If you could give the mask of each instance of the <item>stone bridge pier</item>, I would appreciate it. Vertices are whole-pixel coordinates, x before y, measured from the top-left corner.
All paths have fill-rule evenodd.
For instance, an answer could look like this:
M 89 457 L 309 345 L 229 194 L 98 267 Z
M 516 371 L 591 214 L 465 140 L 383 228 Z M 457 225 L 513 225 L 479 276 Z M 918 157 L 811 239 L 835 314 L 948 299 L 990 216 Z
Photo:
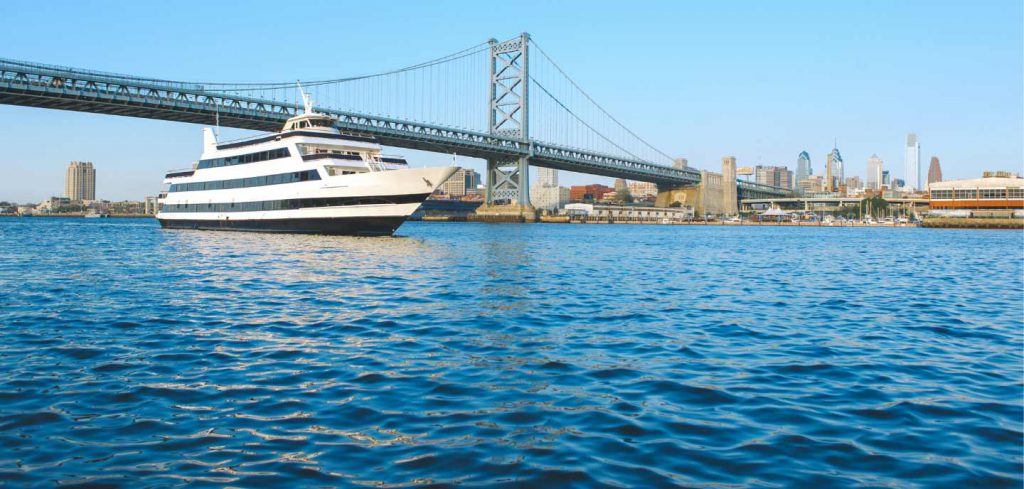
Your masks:
M 688 206 L 693 207 L 695 216 L 712 215 L 738 215 L 738 203 L 736 179 L 736 158 L 732 156 L 722 157 L 722 173 L 716 173 L 705 170 L 701 170 L 701 182 L 697 185 L 682 187 L 676 187 L 660 186 L 655 205 L 659 207 Z

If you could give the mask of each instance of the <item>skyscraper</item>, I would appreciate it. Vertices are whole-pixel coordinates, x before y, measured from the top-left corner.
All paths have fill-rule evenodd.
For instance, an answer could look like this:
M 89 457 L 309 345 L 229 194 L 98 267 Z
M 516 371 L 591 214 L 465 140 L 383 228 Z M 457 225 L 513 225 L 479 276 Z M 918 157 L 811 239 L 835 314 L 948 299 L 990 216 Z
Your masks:
M 876 154 L 872 154 L 872 156 L 868 159 L 867 164 L 866 189 L 879 190 L 883 183 L 883 162 Z
M 558 177 L 557 170 L 549 168 L 540 167 L 538 170 L 539 182 L 540 187 L 558 187 Z
M 940 165 L 939 158 L 935 156 L 933 156 L 930 161 L 928 173 L 928 178 L 927 182 L 930 186 L 930 184 L 942 181 L 942 174 Z
M 834 147 L 832 151 L 828 154 L 826 169 L 826 191 L 831 192 L 837 191 L 844 181 L 844 167 L 842 157 L 837 147 Z
M 793 173 L 784 166 L 763 166 L 759 165 L 755 167 L 755 181 L 759 184 L 772 186 L 790 189 L 794 187 L 793 178 Z
M 794 184 L 794 189 L 799 182 L 806 179 L 814 173 L 811 167 L 810 157 L 808 151 L 802 151 L 798 156 Z
M 441 192 L 448 196 L 457 198 L 476 193 L 477 186 L 480 185 L 480 174 L 472 169 L 462 168 L 457 171 L 447 180 L 440 187 Z
M 856 189 L 863 189 L 861 180 L 859 176 L 850 176 L 845 181 L 845 186 L 848 192 L 852 192 Z
M 64 192 L 66 197 L 73 201 L 95 200 L 95 172 L 92 162 L 71 161 L 66 171 L 65 188 Z
M 908 133 L 905 151 L 905 177 L 904 179 L 906 187 L 913 190 L 921 189 L 920 170 L 920 145 L 915 133 Z
M 833 167 L 832 162 L 832 155 L 830 152 L 826 157 L 825 178 L 823 182 L 823 192 L 829 192 L 833 191 L 832 185 L 833 181 L 832 171 Z

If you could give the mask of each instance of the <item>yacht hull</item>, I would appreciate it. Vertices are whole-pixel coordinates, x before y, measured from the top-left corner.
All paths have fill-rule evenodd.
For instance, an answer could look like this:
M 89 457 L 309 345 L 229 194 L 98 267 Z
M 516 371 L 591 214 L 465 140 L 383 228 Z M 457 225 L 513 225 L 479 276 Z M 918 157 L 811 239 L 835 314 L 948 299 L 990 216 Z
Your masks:
M 322 180 L 236 190 L 190 191 L 175 193 L 161 204 L 161 210 L 156 216 L 163 228 L 311 234 L 389 236 L 422 204 L 436 188 L 457 170 L 453 167 L 390 170 L 327 178 Z
M 160 224 L 164 229 L 187 229 L 256 232 L 310 234 L 368 236 L 390 236 L 403 224 L 407 216 L 384 216 L 376 217 L 369 216 L 365 217 L 290 218 L 280 219 L 218 220 L 183 219 L 161 219 Z

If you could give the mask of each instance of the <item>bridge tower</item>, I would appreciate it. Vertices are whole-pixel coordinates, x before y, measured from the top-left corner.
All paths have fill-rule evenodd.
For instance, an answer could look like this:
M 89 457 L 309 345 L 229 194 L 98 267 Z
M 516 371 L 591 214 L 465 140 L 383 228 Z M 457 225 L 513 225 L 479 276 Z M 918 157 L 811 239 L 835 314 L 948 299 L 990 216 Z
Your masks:
M 490 47 L 489 133 L 493 135 L 517 139 L 529 147 L 528 113 L 529 61 L 528 56 L 529 34 L 524 33 L 517 37 L 503 42 L 491 39 Z M 521 157 L 513 159 L 487 159 L 486 204 L 491 205 L 498 200 L 515 200 L 519 206 L 529 206 L 529 157 Z

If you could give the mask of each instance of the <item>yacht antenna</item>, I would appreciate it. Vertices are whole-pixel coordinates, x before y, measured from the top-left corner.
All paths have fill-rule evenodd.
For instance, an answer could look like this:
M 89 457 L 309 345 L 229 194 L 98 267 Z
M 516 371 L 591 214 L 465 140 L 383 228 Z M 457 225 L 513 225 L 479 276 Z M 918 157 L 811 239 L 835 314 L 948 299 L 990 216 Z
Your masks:
M 299 90 L 303 100 L 305 113 L 309 114 L 313 113 L 313 105 L 311 100 L 308 94 L 302 89 L 300 81 L 297 80 L 296 84 Z
M 220 130 L 219 121 L 219 106 L 218 106 L 215 113 L 215 134 L 218 139 L 219 139 L 219 128 Z

